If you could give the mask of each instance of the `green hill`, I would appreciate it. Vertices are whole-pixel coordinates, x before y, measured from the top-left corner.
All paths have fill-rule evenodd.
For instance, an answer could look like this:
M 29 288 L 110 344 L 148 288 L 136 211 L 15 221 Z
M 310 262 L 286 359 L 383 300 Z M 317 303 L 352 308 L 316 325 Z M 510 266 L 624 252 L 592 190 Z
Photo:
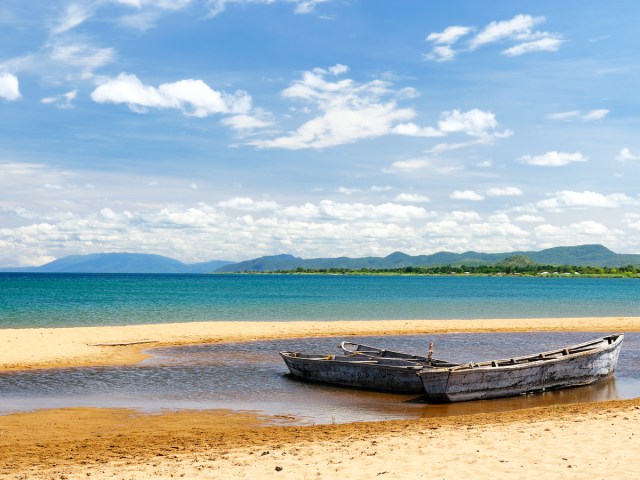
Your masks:
M 537 251 L 522 251 L 490 254 L 471 251 L 462 253 L 440 252 L 430 255 L 411 256 L 400 252 L 395 252 L 385 257 L 375 257 L 353 258 L 348 257 L 304 259 L 288 255 L 268 256 L 223 266 L 216 272 L 265 272 L 283 270 L 294 270 L 298 268 L 318 270 L 335 268 L 355 270 L 366 269 L 391 269 L 415 266 L 429 267 L 446 265 L 457 266 L 470 266 L 493 265 L 507 260 L 525 262 L 524 258 L 533 263 L 548 265 L 560 265 L 606 267 L 619 267 L 629 265 L 640 265 L 640 254 L 617 254 L 601 245 L 582 245 L 570 247 L 558 247 Z

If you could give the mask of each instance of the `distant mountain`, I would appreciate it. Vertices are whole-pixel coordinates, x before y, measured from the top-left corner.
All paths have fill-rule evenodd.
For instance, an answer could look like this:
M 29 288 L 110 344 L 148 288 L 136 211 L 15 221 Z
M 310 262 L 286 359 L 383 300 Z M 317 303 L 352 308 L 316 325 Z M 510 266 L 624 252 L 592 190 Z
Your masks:
M 471 251 L 462 253 L 440 252 L 430 255 L 411 256 L 400 252 L 395 252 L 385 257 L 375 257 L 353 258 L 348 257 L 304 259 L 289 255 L 266 256 L 251 260 L 226 265 L 218 269 L 215 273 L 252 271 L 261 272 L 284 270 L 294 270 L 298 268 L 311 269 L 322 269 L 341 268 L 358 270 L 363 268 L 378 269 L 388 269 L 412 266 L 437 266 L 444 265 L 459 266 L 464 265 L 468 266 L 491 265 L 515 257 L 519 262 L 523 262 L 525 256 L 532 262 L 545 265 L 560 265 L 606 267 L 616 267 L 628 265 L 640 265 L 640 254 L 617 254 L 601 245 L 582 245 L 570 247 L 558 247 L 537 251 L 521 251 L 490 254 Z
M 5 268 L 0 271 L 56 273 L 210 273 L 231 262 L 216 260 L 204 263 L 186 264 L 174 259 L 158 255 L 127 253 L 99 253 L 87 255 L 74 255 L 61 258 L 39 267 L 15 268 L 11 269 Z
M 628 265 L 635 265 L 640 264 L 640 255 L 636 254 L 618 254 L 601 245 L 582 245 L 580 246 L 551 248 L 537 252 L 524 252 L 523 254 L 529 256 L 533 261 L 544 264 L 555 265 L 600 266 L 616 267 Z
M 537 251 L 521 251 L 491 254 L 472 251 L 462 253 L 440 252 L 429 255 L 411 256 L 401 252 L 395 252 L 385 257 L 370 257 L 354 258 L 346 257 L 305 259 L 286 254 L 262 257 L 237 263 L 217 260 L 203 263 L 185 264 L 177 260 L 158 255 L 126 253 L 107 253 L 68 256 L 38 267 L 12 268 L 0 268 L 0 272 L 49 272 L 72 273 L 190 273 L 265 272 L 283 270 L 340 268 L 358 270 L 365 268 L 372 269 L 389 269 L 413 266 L 423 266 L 427 267 L 447 265 L 456 266 L 476 266 L 500 263 L 507 265 L 535 263 L 549 266 L 559 265 L 605 267 L 617 267 L 629 265 L 640 265 L 640 254 L 618 254 L 601 245 L 581 245 L 569 247 L 558 247 Z

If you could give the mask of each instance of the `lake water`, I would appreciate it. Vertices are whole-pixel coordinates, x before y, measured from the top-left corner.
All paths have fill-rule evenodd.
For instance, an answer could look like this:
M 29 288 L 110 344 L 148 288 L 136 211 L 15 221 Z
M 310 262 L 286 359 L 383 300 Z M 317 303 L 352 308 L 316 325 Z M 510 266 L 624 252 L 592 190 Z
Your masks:
M 304 424 L 363 421 L 406 418 L 418 418 L 516 409 L 563 403 L 632 398 L 640 396 L 640 334 L 628 333 L 625 337 L 615 377 L 594 385 L 511 398 L 443 405 L 429 404 L 422 396 L 390 394 L 306 383 L 290 378 L 278 352 L 284 350 L 299 350 L 326 354 L 338 352 L 339 338 L 323 338 L 164 348 L 151 350 L 154 356 L 137 365 L 124 367 L 103 367 L 0 373 L 0 414 L 44 408 L 77 407 L 124 407 L 153 412 L 165 409 L 227 409 L 260 412 L 268 415 L 293 417 L 295 423 Z M 353 337 L 348 340 L 425 355 L 430 341 L 434 341 L 436 357 L 464 362 L 507 357 L 552 349 L 600 337 L 599 333 L 496 333 L 490 334 L 451 334 L 419 336 Z
M 400 319 L 443 319 L 614 316 L 640 316 L 640 279 L 492 277 L 347 276 L 297 275 L 171 275 L 103 274 L 38 274 L 0 273 L 0 328 L 47 327 L 140 324 L 197 321 L 248 320 L 254 321 Z

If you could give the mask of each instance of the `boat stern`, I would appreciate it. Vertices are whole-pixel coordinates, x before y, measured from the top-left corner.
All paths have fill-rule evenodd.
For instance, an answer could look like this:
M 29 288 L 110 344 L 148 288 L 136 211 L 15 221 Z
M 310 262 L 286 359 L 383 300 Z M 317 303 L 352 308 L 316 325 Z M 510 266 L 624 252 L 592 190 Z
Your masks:
M 429 401 L 436 403 L 441 403 L 450 401 L 447 395 L 447 389 L 449 377 L 451 372 L 449 368 L 425 368 L 418 372 L 424 388 L 425 393 Z

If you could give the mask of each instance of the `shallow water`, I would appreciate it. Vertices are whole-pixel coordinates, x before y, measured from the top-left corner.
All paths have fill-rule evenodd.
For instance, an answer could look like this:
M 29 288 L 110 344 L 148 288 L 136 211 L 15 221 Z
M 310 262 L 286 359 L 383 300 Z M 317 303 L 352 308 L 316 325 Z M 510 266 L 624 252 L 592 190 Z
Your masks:
M 144 411 L 158 411 L 164 409 L 226 409 L 261 412 L 270 415 L 292 416 L 301 424 L 364 421 L 426 417 L 505 410 L 562 403 L 632 398 L 640 396 L 640 334 L 632 333 L 625 336 L 615 378 L 590 386 L 512 398 L 443 405 L 429 404 L 420 396 L 383 393 L 299 382 L 286 375 L 287 370 L 277 352 L 284 350 L 296 350 L 321 353 L 337 353 L 341 338 L 301 339 L 151 349 L 152 357 L 135 366 L 79 368 L 9 373 L 0 374 L 0 414 L 38 409 L 82 406 L 135 408 Z M 348 340 L 425 355 L 430 340 L 434 341 L 435 357 L 463 362 L 508 357 L 552 349 L 602 336 L 598 333 L 494 333 L 490 334 L 455 334 L 420 336 L 352 337 Z

